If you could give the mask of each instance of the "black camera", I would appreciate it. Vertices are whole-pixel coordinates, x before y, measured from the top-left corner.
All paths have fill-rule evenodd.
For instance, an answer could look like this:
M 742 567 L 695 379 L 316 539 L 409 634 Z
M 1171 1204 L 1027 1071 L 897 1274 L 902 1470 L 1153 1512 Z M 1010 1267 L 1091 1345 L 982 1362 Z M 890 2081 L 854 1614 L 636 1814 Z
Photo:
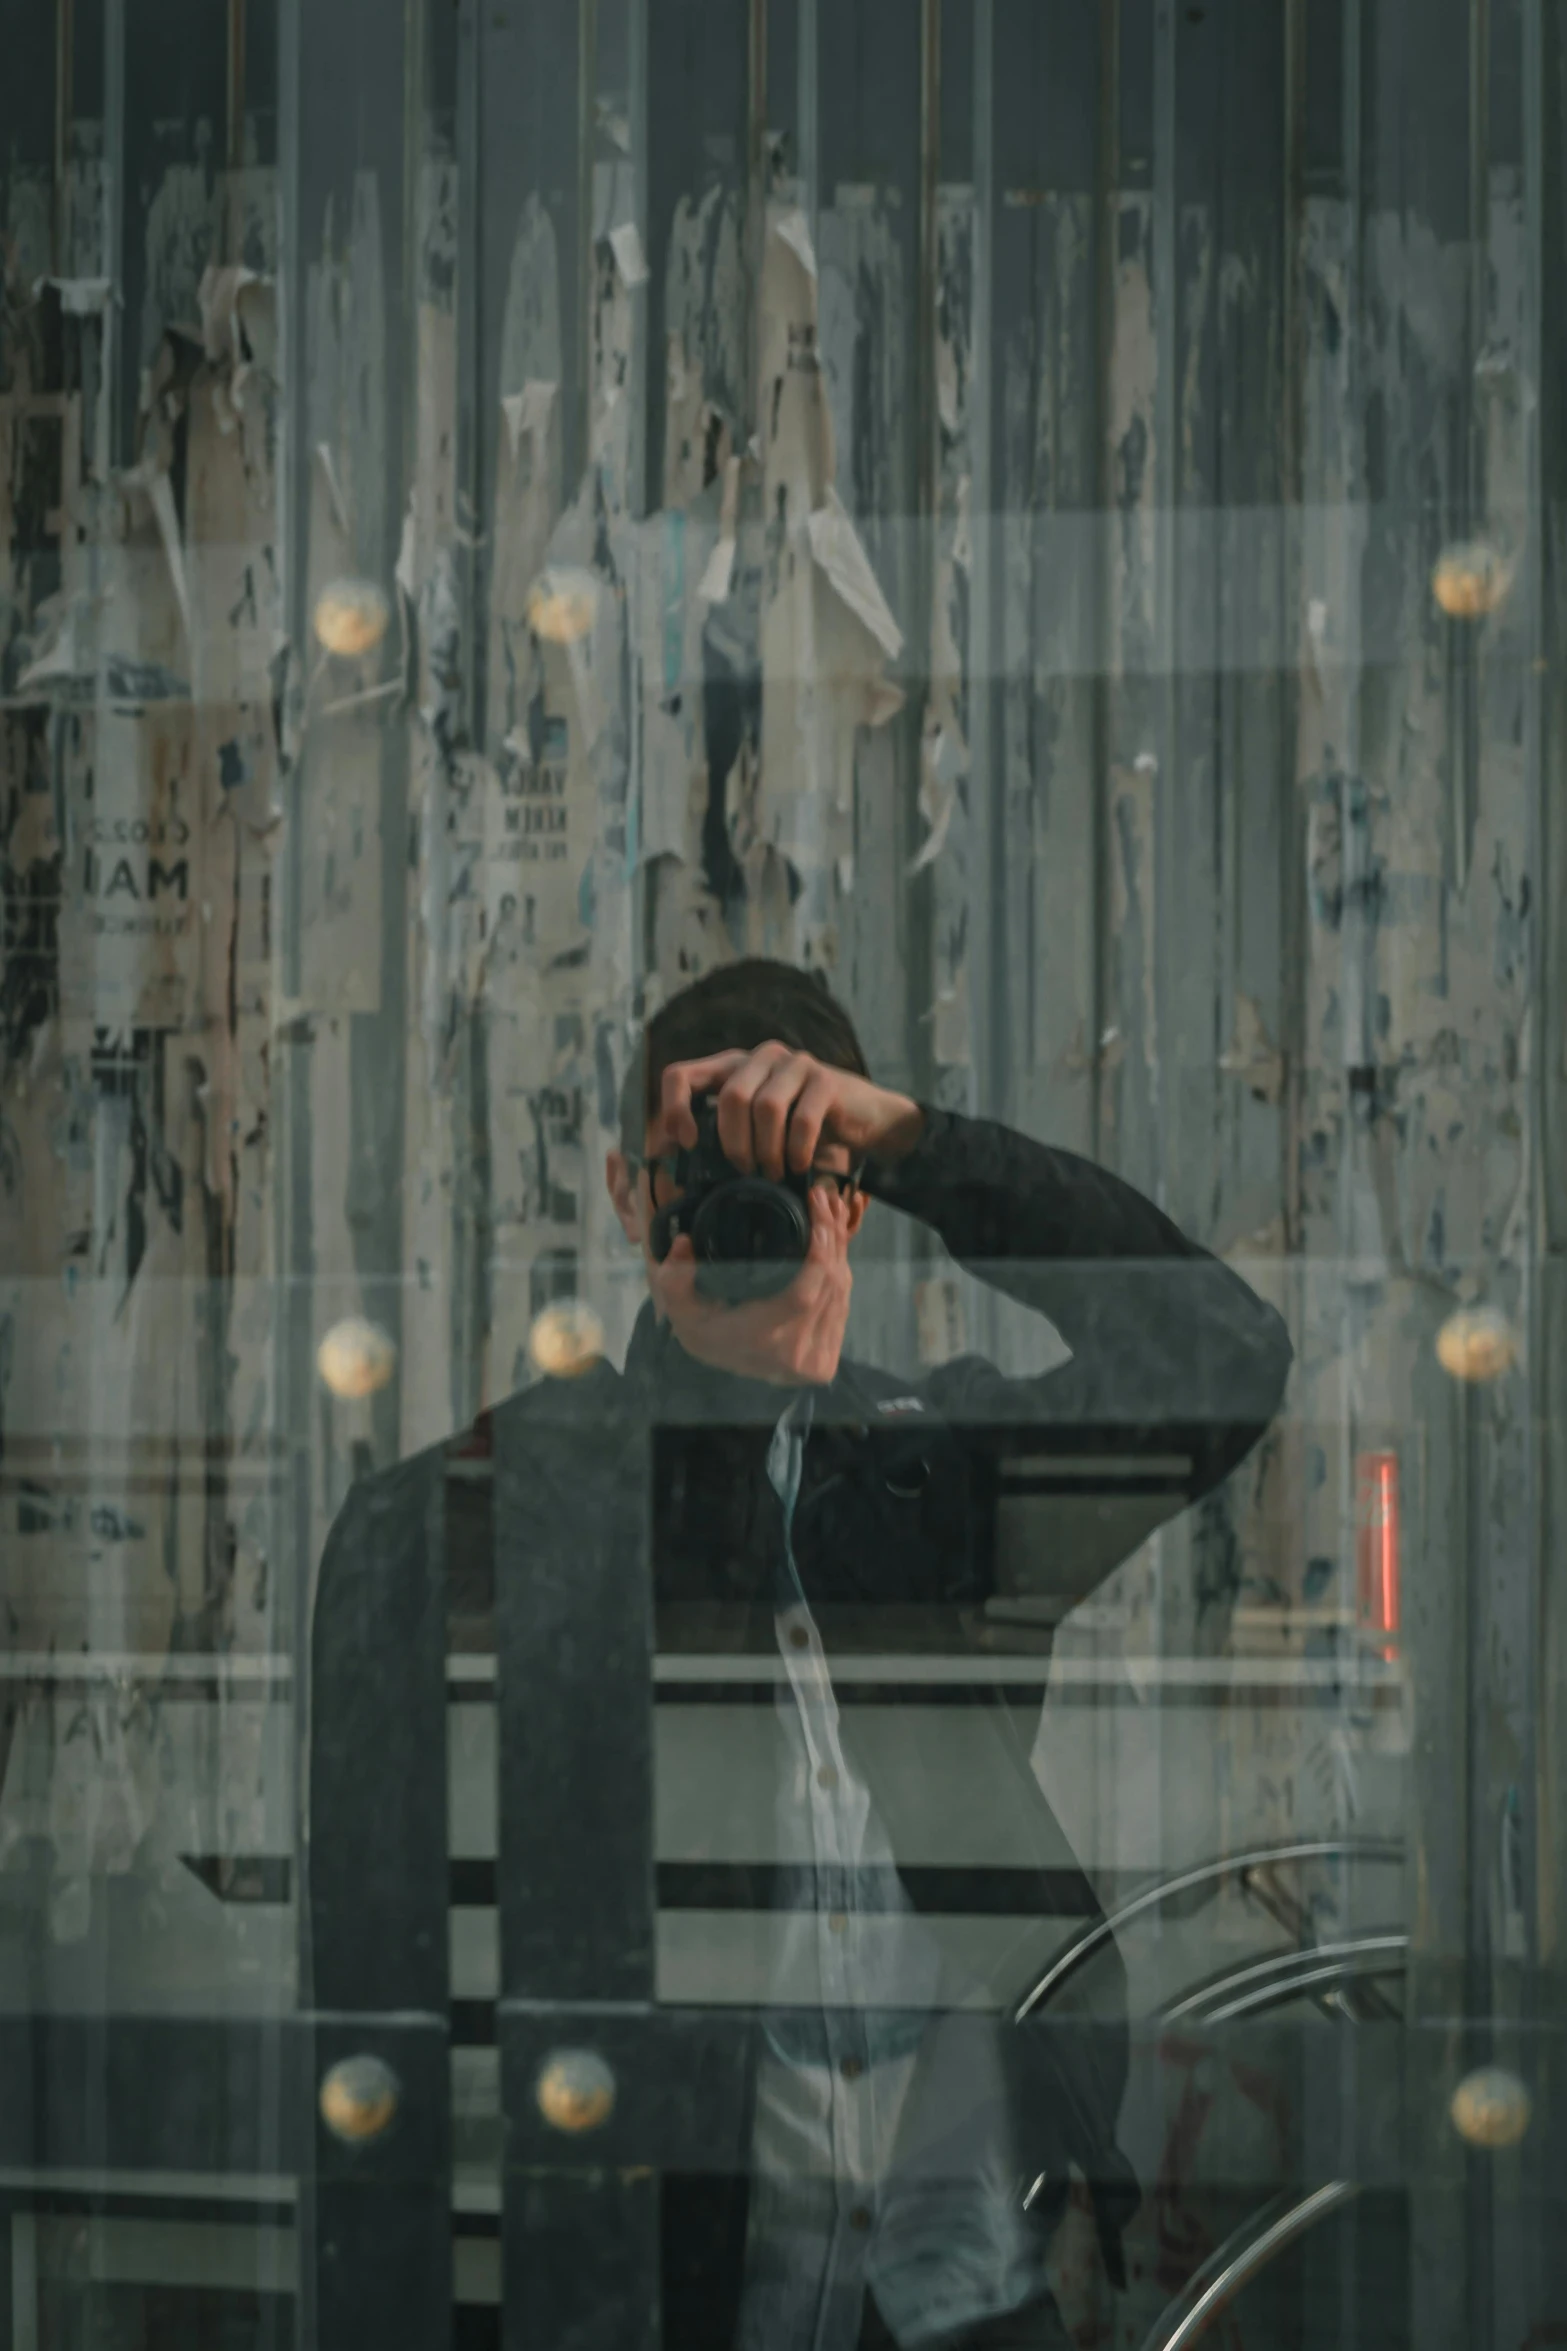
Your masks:
M 662 1262 L 679 1234 L 689 1235 L 697 1259 L 696 1288 L 701 1295 L 734 1303 L 777 1295 L 796 1277 L 810 1245 L 810 1173 L 788 1173 L 781 1181 L 738 1172 L 724 1154 L 718 1135 L 716 1098 L 702 1095 L 691 1102 L 698 1130 L 697 1143 L 674 1154 L 673 1177 L 681 1196 L 654 1213 L 648 1233 L 653 1257 Z

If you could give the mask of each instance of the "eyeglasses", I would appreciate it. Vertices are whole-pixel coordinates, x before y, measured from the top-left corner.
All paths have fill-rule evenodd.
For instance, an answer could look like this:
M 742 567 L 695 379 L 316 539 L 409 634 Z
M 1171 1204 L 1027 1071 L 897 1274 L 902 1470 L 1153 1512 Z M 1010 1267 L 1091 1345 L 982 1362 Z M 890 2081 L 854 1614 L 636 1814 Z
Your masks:
M 650 1191 L 656 1205 L 660 1205 L 655 1178 L 662 1175 L 671 1186 L 676 1180 L 677 1160 L 674 1154 L 652 1155 L 625 1153 L 626 1164 L 634 1176 L 647 1171 Z M 843 1170 L 814 1167 L 809 1172 L 811 1184 L 833 1184 L 841 1197 L 845 1197 L 858 1188 L 860 1169 Z

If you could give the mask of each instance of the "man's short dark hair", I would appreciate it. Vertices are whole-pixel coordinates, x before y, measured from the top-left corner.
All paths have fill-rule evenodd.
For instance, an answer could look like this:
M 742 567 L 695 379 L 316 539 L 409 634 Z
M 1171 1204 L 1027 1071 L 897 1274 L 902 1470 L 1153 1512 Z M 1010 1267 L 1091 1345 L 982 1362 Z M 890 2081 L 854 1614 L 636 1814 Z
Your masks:
M 773 1039 L 830 1065 L 868 1076 L 868 1065 L 852 1022 L 820 976 L 772 958 L 750 957 L 716 967 L 673 995 L 647 1022 L 628 1069 L 620 1100 L 621 1147 L 630 1154 L 642 1151 L 647 1125 L 659 1103 L 664 1070 L 676 1063 L 703 1058 L 730 1048 L 749 1049 Z

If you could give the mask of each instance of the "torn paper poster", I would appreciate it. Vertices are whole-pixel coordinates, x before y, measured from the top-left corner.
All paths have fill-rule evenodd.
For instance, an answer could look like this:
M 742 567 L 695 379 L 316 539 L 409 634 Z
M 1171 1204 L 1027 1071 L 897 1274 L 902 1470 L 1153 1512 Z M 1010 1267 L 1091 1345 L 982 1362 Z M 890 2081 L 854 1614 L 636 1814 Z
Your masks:
M 627 223 L 608 234 L 618 262 L 613 270 L 598 273 L 594 282 L 589 339 L 589 372 L 588 467 L 597 479 L 598 494 L 611 539 L 619 525 L 628 519 L 634 402 L 627 396 L 633 370 L 634 290 L 648 275 L 635 225 Z
M 715 542 L 698 589 L 698 595 L 704 603 L 715 604 L 726 602 L 731 590 L 736 551 L 735 538 L 722 536 Z
M 488 723 L 490 740 L 500 741 L 521 716 L 531 690 L 538 657 L 528 614 L 530 593 L 547 565 L 556 560 L 577 568 L 591 558 L 591 539 L 566 551 L 552 540 L 560 519 L 561 441 L 558 388 L 554 378 L 524 377 L 520 391 L 502 399 L 507 435 L 500 452 L 491 515 L 493 558 L 489 604 L 490 621 Z
M 145 390 L 137 462 L 120 476 L 122 489 L 141 492 L 149 504 L 165 559 L 182 630 L 184 657 L 190 658 L 196 641 L 181 525 L 172 478 L 176 467 L 184 472 L 185 454 L 175 430 L 182 419 L 189 425 L 191 392 L 204 367 L 198 348 L 183 335 L 165 335 Z
M 34 300 L 40 298 L 46 289 L 57 294 L 63 314 L 73 317 L 95 317 L 107 307 L 112 291 L 112 280 L 100 277 L 60 277 L 44 276 L 36 280 L 33 287 Z
M 966 1067 L 970 1064 L 971 1050 L 967 971 L 966 965 L 960 965 L 954 973 L 952 985 L 939 993 L 929 1015 L 933 1029 L 933 1056 L 937 1063 L 949 1067 Z
M 1233 1040 L 1219 1058 L 1218 1068 L 1243 1079 L 1255 1098 L 1274 1105 L 1281 1099 L 1285 1081 L 1284 1055 L 1271 1039 L 1260 1005 L 1253 996 L 1238 990 L 1235 999 Z
M 206 835 L 203 778 L 199 772 L 193 714 L 188 704 L 134 715 L 111 713 L 74 744 L 65 779 L 70 838 L 80 843 L 64 873 L 60 919 L 60 989 L 64 1012 L 102 1025 L 177 1028 L 198 1017 Z
M 664 503 L 680 507 L 711 478 L 714 456 L 711 437 L 725 419 L 736 421 L 752 411 L 756 304 L 754 267 L 748 257 L 748 200 L 744 188 L 723 187 L 715 178 L 699 197 L 681 196 L 675 204 L 661 258 L 664 332 L 669 384 L 664 447 Z
M 766 512 L 792 530 L 822 502 L 836 474 L 833 425 L 820 358 L 818 332 L 818 289 L 813 266 L 803 260 L 796 240 L 781 233 L 790 215 L 773 211 L 765 247 L 760 296 L 761 327 L 759 363 L 762 440 L 759 453 L 766 481 Z
M 762 295 L 762 505 L 768 521 L 760 636 L 762 678 L 761 769 L 754 819 L 759 854 L 780 853 L 795 878 L 806 882 L 795 925 L 800 938 L 828 933 L 830 879 L 853 848 L 855 777 L 860 729 L 884 722 L 901 703 L 900 689 L 884 675 L 887 659 L 901 649 L 902 637 L 846 512 L 834 492 L 833 427 L 817 339 L 818 286 L 783 213 L 774 213 L 765 250 Z
M 507 429 L 511 459 L 515 465 L 524 440 L 533 442 L 537 451 L 538 444 L 547 437 L 554 415 L 559 386 L 553 381 L 534 379 L 525 383 L 519 393 L 502 395 L 501 406 Z M 545 462 L 540 454 L 535 454 L 535 465 Z
M 400 532 L 398 557 L 394 569 L 394 582 L 411 605 L 417 598 L 418 524 L 416 509 L 416 493 L 411 493 Z
M 667 509 L 650 518 L 639 535 L 639 579 L 635 602 L 641 694 L 640 797 L 637 812 L 636 856 L 640 863 L 664 857 L 687 858 L 693 845 L 693 798 L 706 788 L 703 631 L 707 610 L 699 592 L 706 583 L 701 550 L 708 542 L 699 503 L 693 512 Z
M 939 803 L 927 834 L 908 866 L 909 874 L 917 873 L 935 862 L 946 845 L 956 801 L 955 791 L 949 791 Z
M 773 232 L 796 256 L 810 277 L 815 280 L 817 276 L 817 265 L 807 216 L 802 208 L 794 207 L 780 211 L 774 218 Z
M 647 282 L 649 271 L 639 230 L 635 221 L 627 221 L 609 231 L 608 240 L 623 282 L 629 291 Z
M 269 668 L 283 633 L 280 569 L 273 559 L 277 522 L 275 385 L 258 370 L 252 370 L 253 395 L 238 409 L 225 400 L 239 373 L 226 360 L 203 363 L 190 381 L 181 473 L 178 464 L 168 478 L 175 484 L 188 599 L 195 635 L 190 667 L 194 692 L 202 701 L 224 703 L 253 699 L 270 706 L 272 690 Z
M 167 562 L 187 647 L 193 644 L 194 636 L 191 607 L 179 524 L 171 480 L 167 471 L 154 471 L 143 485 L 150 502 Z
M 245 266 L 206 267 L 198 289 L 203 345 L 209 363 L 231 363 L 237 378 L 254 363 L 269 367 L 274 356 L 276 337 L 275 302 L 272 280 Z
M 506 738 L 498 765 L 486 772 L 484 830 L 485 955 L 492 972 L 518 956 L 536 963 L 576 948 L 584 937 L 579 885 L 592 855 L 595 815 L 593 782 L 566 656 L 549 647 L 543 665 L 543 706 L 527 736 L 516 730 Z
M 913 874 L 936 861 L 945 846 L 957 801 L 957 787 L 966 763 L 954 730 L 928 712 L 921 741 L 921 781 L 917 807 L 928 831 L 908 869 Z
M 97 606 L 86 596 L 50 598 L 38 608 L 40 651 L 19 674 L 14 702 L 47 701 L 74 707 L 91 706 L 101 689 L 108 704 L 120 708 L 190 700 L 189 682 L 158 663 L 144 662 L 101 643 Z
M 347 504 L 332 448 L 329 443 L 323 441 L 317 444 L 315 453 L 320 474 L 330 502 L 332 517 L 338 531 L 346 541 L 350 529 Z
M 736 553 L 741 461 L 738 456 L 729 456 L 724 465 L 718 536 L 697 591 L 704 604 L 717 604 L 727 601 L 732 585 Z
M 811 552 L 841 598 L 871 632 L 890 660 L 899 657 L 903 643 L 903 635 L 887 604 L 854 526 L 836 491 L 829 486 L 824 502 L 808 517 L 807 530 Z
M 624 155 L 630 155 L 632 148 L 632 137 L 629 116 L 625 108 L 614 104 L 611 100 L 601 97 L 596 101 L 595 114 L 599 132 Z

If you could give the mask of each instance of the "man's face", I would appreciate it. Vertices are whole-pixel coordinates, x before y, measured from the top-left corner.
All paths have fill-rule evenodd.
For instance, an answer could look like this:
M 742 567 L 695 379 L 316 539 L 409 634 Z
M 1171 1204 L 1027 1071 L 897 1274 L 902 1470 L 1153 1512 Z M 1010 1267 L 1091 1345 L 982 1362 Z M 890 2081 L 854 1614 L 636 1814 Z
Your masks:
M 835 1375 L 842 1347 L 852 1283 L 848 1247 L 864 1216 L 865 1196 L 845 1183 L 852 1163 L 847 1146 L 823 1138 L 811 1153 L 810 1166 L 822 1176 L 809 1189 L 810 1243 L 800 1271 L 786 1289 L 772 1297 L 733 1305 L 701 1296 L 696 1289 L 697 1262 L 688 1237 L 678 1237 L 662 1262 L 654 1256 L 649 1238 L 653 1216 L 680 1195 L 665 1164 L 691 1136 L 680 1130 L 680 1104 L 691 1098 L 685 1075 L 709 1071 L 710 1063 L 680 1065 L 666 1074 L 664 1099 L 672 1107 L 649 1122 L 641 1161 L 635 1163 L 619 1150 L 607 1155 L 606 1176 L 610 1196 L 627 1237 L 641 1250 L 654 1305 L 689 1354 L 739 1376 L 787 1385 L 827 1384 Z M 743 1081 L 738 1090 L 747 1115 L 739 1117 L 736 1099 L 719 1092 L 720 1136 L 726 1155 L 737 1168 L 780 1179 L 786 1171 L 787 1129 L 745 1097 Z

